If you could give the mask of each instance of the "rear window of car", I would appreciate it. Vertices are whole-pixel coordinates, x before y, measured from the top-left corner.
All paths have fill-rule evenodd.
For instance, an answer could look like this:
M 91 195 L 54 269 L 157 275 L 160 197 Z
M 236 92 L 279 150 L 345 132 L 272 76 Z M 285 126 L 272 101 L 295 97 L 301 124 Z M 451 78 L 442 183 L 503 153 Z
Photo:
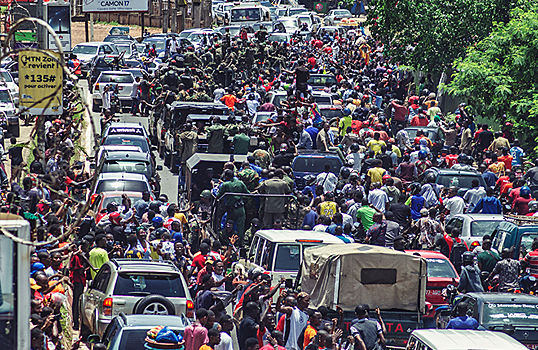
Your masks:
M 328 82 L 330 87 L 331 86 L 337 84 L 336 78 L 334 76 L 330 75 L 322 75 L 320 76 L 311 76 L 308 81 L 308 84 L 312 85 L 321 86 L 327 86 Z
M 277 253 L 274 266 L 274 271 L 298 271 L 300 263 L 300 246 L 297 244 L 280 244 L 277 249 Z
M 146 153 L 150 152 L 149 146 L 145 138 L 135 137 L 131 136 L 127 137 L 123 137 L 118 135 L 119 136 L 111 136 L 107 137 L 103 143 L 103 145 L 116 145 L 133 146 L 137 146 L 141 148 L 142 152 Z
M 330 105 L 332 104 L 332 100 L 330 97 L 326 96 L 314 96 L 315 102 L 320 105 Z
M 434 130 L 426 130 L 426 135 L 431 141 L 435 142 L 439 140 L 439 136 L 437 132 Z M 407 132 L 409 136 L 409 138 L 413 140 L 416 136 L 418 129 L 406 129 Z
M 151 164 L 149 162 L 126 160 L 109 160 L 105 161 L 101 170 L 102 173 L 120 172 L 135 173 L 144 175 L 148 178 L 151 178 L 152 174 Z
M 147 185 L 145 181 L 130 180 L 126 180 L 122 181 L 114 179 L 109 180 L 101 180 L 98 184 L 95 192 L 98 193 L 112 191 L 122 191 L 143 192 L 149 190 Z
M 476 237 L 482 237 L 487 234 L 488 235 L 492 236 L 493 231 L 495 230 L 501 221 L 488 221 L 484 220 L 482 221 L 472 221 L 471 224 L 471 236 Z
M 442 185 L 448 188 L 453 186 L 461 188 L 465 188 L 467 189 L 472 188 L 472 180 L 478 179 L 480 186 L 485 186 L 484 179 L 480 176 L 455 175 L 441 175 L 439 178 L 437 183 Z
M 126 329 L 121 332 L 121 337 L 115 339 L 110 343 L 109 349 L 127 350 L 141 350 L 146 349 L 144 346 L 147 333 L 150 329 L 150 328 L 146 329 Z M 182 335 L 184 334 L 184 328 L 187 326 L 182 326 L 178 328 L 168 325 L 169 329 L 173 331 L 178 332 Z M 120 345 L 116 345 L 117 342 Z
M 119 273 L 114 290 L 114 295 L 137 296 L 145 296 L 154 294 L 158 294 L 167 297 L 185 297 L 186 295 L 180 278 L 178 274 L 152 273 Z
M 293 164 L 293 172 L 303 172 L 320 173 L 324 170 L 324 165 L 327 163 L 331 165 L 331 172 L 338 174 L 342 165 L 341 159 L 334 157 L 327 157 L 317 156 L 311 157 L 303 156 L 305 157 L 298 156 L 295 160 Z
M 433 278 L 437 277 L 448 278 L 456 278 L 458 277 L 454 269 L 450 264 L 448 260 L 442 259 L 431 258 L 427 258 L 427 271 L 428 277 L 433 277 Z
M 130 84 L 134 82 L 133 78 L 131 74 L 102 74 L 100 77 L 99 82 L 106 83 L 119 83 Z

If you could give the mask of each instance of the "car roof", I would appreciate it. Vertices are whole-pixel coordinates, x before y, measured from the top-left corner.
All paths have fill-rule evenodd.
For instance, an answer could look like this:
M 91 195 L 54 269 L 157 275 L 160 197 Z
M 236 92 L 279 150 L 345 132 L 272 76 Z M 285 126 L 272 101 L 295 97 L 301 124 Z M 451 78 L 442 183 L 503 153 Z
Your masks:
M 109 262 L 115 266 L 118 272 L 127 271 L 160 271 L 165 273 L 170 272 L 180 272 L 178 268 L 170 261 L 157 261 L 145 260 L 117 259 L 113 259 Z
M 141 161 L 148 161 L 148 163 L 151 159 L 149 153 L 124 151 L 117 151 L 113 152 L 107 152 L 104 154 L 102 159 L 109 160 L 122 160 L 126 161 L 130 160 Z
M 117 70 L 119 71 L 102 71 L 101 74 L 116 74 L 129 75 L 132 73 L 123 71 Z
M 110 173 L 101 173 L 99 176 L 98 180 L 117 180 L 136 181 L 140 181 L 147 182 L 147 179 L 145 175 L 136 173 L 118 172 L 114 173 L 114 172 Z
M 109 124 L 109 128 L 118 127 L 141 128 L 144 128 L 142 124 L 141 123 L 129 122 L 113 122 Z M 128 68 L 131 69 L 140 69 L 138 68 Z
M 438 259 L 449 260 L 445 255 L 441 253 L 436 251 L 418 250 L 405 250 L 406 253 L 414 254 L 418 254 L 422 257 L 428 259 L 428 258 L 432 259 L 433 258 Z
M 99 149 L 99 151 L 104 151 L 102 152 L 109 151 L 113 152 L 118 151 L 133 151 L 142 152 L 143 154 L 142 150 L 139 146 L 129 145 L 101 145 Z
M 185 323 L 185 318 L 180 316 L 166 315 L 159 315 L 139 314 L 134 315 L 125 315 L 124 321 L 125 321 L 127 327 L 148 326 L 152 327 L 153 326 L 164 324 L 170 327 L 178 327 L 176 328 L 186 327 L 188 324 Z
M 441 175 L 460 175 L 477 176 L 477 177 L 481 176 L 481 174 L 477 172 L 465 170 L 449 169 L 444 168 L 440 169 L 440 168 L 439 168 L 434 167 L 427 170 L 431 170 L 435 171 Z
M 314 91 L 313 90 L 312 95 L 315 96 L 332 97 L 333 95 L 334 94 L 323 92 L 325 91 Z
M 311 231 L 295 230 L 260 230 L 255 233 L 258 235 L 273 242 L 295 242 L 298 240 L 304 240 L 308 241 L 311 240 L 316 241 L 320 240 L 319 244 L 320 243 L 343 243 L 343 241 L 336 237 L 328 233 L 322 232 Z
M 80 43 L 74 46 L 80 46 L 78 45 L 85 46 L 100 46 L 104 44 L 110 45 L 110 42 L 83 42 L 85 43 Z
M 466 293 L 466 295 L 471 296 L 476 299 L 486 303 L 525 303 L 538 304 L 538 297 L 522 293 L 490 293 L 492 292 L 484 293 Z
M 453 217 L 458 217 L 467 218 L 471 220 L 472 221 L 477 221 L 494 220 L 503 221 L 504 217 L 504 215 L 500 214 L 458 214 Z
M 507 349 L 522 350 L 527 348 L 516 340 L 503 332 L 464 330 L 442 329 L 420 329 L 413 331 L 412 335 L 419 339 L 429 347 L 438 350 L 451 350 L 470 349 L 493 350 L 503 350 Z

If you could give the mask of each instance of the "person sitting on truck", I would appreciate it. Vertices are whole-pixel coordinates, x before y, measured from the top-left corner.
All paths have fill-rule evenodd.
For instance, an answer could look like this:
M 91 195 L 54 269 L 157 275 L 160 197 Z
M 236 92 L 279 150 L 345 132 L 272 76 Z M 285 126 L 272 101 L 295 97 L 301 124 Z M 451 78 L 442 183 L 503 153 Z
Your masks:
M 467 316 L 467 311 L 469 307 L 468 303 L 464 302 L 460 302 L 457 307 L 458 317 L 450 319 L 445 329 L 475 330 L 478 329 L 479 324 L 477 320 L 470 316 Z
M 362 304 L 355 307 L 355 312 L 357 319 L 352 320 L 350 327 L 350 332 L 357 343 L 356 348 L 363 350 L 367 350 L 380 349 L 384 345 L 385 341 L 382 328 L 377 321 L 368 319 L 367 305 Z

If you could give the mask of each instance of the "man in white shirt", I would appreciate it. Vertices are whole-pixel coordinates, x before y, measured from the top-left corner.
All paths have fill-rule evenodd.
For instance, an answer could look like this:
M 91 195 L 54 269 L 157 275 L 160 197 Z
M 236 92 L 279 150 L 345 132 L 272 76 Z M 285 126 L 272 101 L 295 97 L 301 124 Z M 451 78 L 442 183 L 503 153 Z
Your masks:
M 219 103 L 221 102 L 220 99 L 224 96 L 226 92 L 223 87 L 222 84 L 219 84 L 218 88 L 213 91 L 214 101 L 215 103 Z
M 385 191 L 381 190 L 381 183 L 379 182 L 376 182 L 372 183 L 372 189 L 369 191 L 368 198 L 369 203 L 371 204 L 376 208 L 383 213 L 384 213 L 386 209 L 386 205 L 389 201 L 388 195 Z
M 232 317 L 226 314 L 221 316 L 220 321 L 219 321 L 222 328 L 221 334 L 221 339 L 220 343 L 215 346 L 215 350 L 233 350 L 233 342 L 231 337 L 231 333 L 234 327 L 234 323 L 232 321 Z
M 445 220 L 447 221 L 455 216 L 455 215 L 463 213 L 465 208 L 465 203 L 463 199 L 457 195 L 459 188 L 457 187 L 450 187 L 448 191 L 448 198 L 443 201 L 445 207 L 447 211 L 447 215 Z
M 286 306 L 281 303 L 287 296 L 287 291 L 284 289 L 277 300 L 276 305 L 277 312 L 284 313 L 289 320 L 289 332 L 285 332 L 288 336 L 285 346 L 286 350 L 300 350 L 297 342 L 302 331 L 307 325 L 309 318 L 306 312 L 310 302 L 310 298 L 308 294 L 304 292 L 299 293 L 296 298 L 297 302 L 297 306 Z
M 338 179 L 336 175 L 330 172 L 331 168 L 331 165 L 327 162 L 324 166 L 324 172 L 319 174 L 316 179 L 316 185 L 321 185 L 324 189 L 324 193 L 334 191 L 335 188 L 338 181 Z
M 254 94 L 253 93 L 249 93 L 247 97 L 246 103 L 248 110 L 248 112 L 250 116 L 254 116 L 257 112 L 258 108 L 259 108 L 260 104 L 256 99 Z
M 472 188 L 467 191 L 463 198 L 467 204 L 468 206 L 466 212 L 471 213 L 474 208 L 479 201 L 486 196 L 486 192 L 484 188 L 485 187 L 479 186 L 479 182 L 478 179 L 473 179 L 471 184 Z

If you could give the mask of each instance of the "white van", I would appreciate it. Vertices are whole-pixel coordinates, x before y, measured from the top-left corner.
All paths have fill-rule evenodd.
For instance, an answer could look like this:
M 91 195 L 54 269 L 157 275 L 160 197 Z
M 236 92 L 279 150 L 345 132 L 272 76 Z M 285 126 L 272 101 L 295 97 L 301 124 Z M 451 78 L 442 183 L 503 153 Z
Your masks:
M 446 329 L 442 330 L 426 329 L 413 331 L 409 339 L 406 350 L 466 350 L 470 349 L 491 350 L 524 350 L 528 348 L 515 339 L 504 333 L 490 331 L 458 330 Z
M 230 20 L 229 25 L 239 25 L 243 26 L 252 25 L 258 22 L 263 21 L 271 21 L 270 12 L 267 8 L 260 5 L 253 5 L 248 3 L 246 4 L 233 7 L 230 11 Z
M 328 233 L 311 231 L 297 230 L 288 230 L 261 230 L 256 232 L 253 239 L 245 266 L 247 270 L 253 267 L 260 267 L 270 274 L 274 282 L 278 281 L 281 277 L 285 277 L 287 286 L 294 282 L 302 262 L 305 249 L 322 245 L 331 244 L 343 244 L 344 242 L 338 238 Z

